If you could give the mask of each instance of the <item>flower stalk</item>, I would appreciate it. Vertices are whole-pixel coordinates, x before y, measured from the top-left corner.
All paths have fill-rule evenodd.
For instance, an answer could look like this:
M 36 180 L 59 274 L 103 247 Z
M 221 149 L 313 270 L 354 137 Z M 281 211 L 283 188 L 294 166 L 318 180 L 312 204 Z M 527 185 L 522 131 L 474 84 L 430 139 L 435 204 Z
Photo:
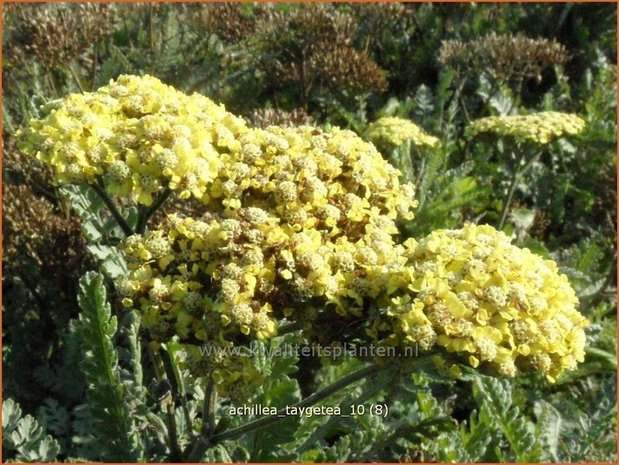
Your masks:
M 116 222 L 123 232 L 126 237 L 128 237 L 134 234 L 132 229 L 123 217 L 101 183 L 99 182 L 95 182 L 90 185 L 92 188 L 106 205 Z
M 515 192 L 518 183 L 525 175 L 539 158 L 541 154 L 541 151 L 537 152 L 524 166 L 522 169 L 520 167 L 526 156 L 525 151 L 523 150 L 519 150 L 519 154 L 513 171 L 508 190 L 503 201 L 501 217 L 497 227 L 500 231 L 504 227 Z
M 238 427 L 209 436 L 206 440 L 199 440 L 189 456 L 190 460 L 200 460 L 209 447 L 224 441 L 236 439 L 250 432 L 272 425 L 281 421 L 286 418 L 286 408 L 281 408 L 276 415 L 269 416 L 254 420 Z M 367 377 L 375 375 L 387 369 L 388 366 L 370 365 L 347 375 L 323 389 L 303 399 L 292 406 L 298 408 L 311 406 L 356 382 Z M 210 421 L 213 417 L 209 417 L 206 421 Z M 208 431 L 214 431 L 212 428 Z

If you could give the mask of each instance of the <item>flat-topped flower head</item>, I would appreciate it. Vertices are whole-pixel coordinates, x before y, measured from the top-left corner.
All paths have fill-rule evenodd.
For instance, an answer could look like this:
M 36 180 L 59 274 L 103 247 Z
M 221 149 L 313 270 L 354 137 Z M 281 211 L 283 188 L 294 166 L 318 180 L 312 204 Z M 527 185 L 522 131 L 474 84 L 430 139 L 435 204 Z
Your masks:
M 383 117 L 369 125 L 367 132 L 367 137 L 380 148 L 390 151 L 409 142 L 416 147 L 426 147 L 431 148 L 436 147 L 440 142 L 437 138 L 426 133 L 419 127 L 410 120 L 396 117 Z
M 540 145 L 545 145 L 559 138 L 578 134 L 585 128 L 585 121 L 576 115 L 562 112 L 547 111 L 528 115 L 495 116 L 482 118 L 471 122 L 466 130 L 466 136 L 470 138 L 510 138 L 518 142 L 525 142 Z
M 235 210 L 241 207 L 259 207 L 288 223 L 295 229 L 308 228 L 329 229 L 333 235 L 339 230 L 361 230 L 359 223 L 371 222 L 375 216 L 385 215 L 392 219 L 400 218 L 413 219 L 412 211 L 416 204 L 413 185 L 399 182 L 399 171 L 386 161 L 372 144 L 364 141 L 353 132 L 336 128 L 327 131 L 308 126 L 289 128 L 273 126 L 266 129 L 253 129 L 240 136 L 240 151 L 224 154 L 220 159 L 220 168 L 216 180 L 206 192 L 210 200 L 207 204 L 212 211 Z
M 199 293 L 210 306 L 192 307 L 196 325 L 183 326 L 181 337 L 221 338 L 220 331 L 261 338 L 273 336 L 275 327 L 270 318 L 271 308 L 278 313 L 282 302 L 303 312 L 309 299 L 322 306 L 330 305 L 342 314 L 358 311 L 364 299 L 368 299 L 377 292 L 355 284 L 381 267 L 405 262 L 393 238 L 398 232 L 396 221 L 402 218 L 412 219 L 412 210 L 416 205 L 413 185 L 399 183 L 399 172 L 383 159 L 373 146 L 349 131 L 334 129 L 327 132 L 312 127 L 290 128 L 271 127 L 266 130 L 249 130 L 239 138 L 240 149 L 223 154 L 214 181 L 206 191 L 209 219 L 199 220 L 170 216 L 167 224 L 142 236 L 131 236 L 125 243 L 125 251 L 135 275 L 144 276 L 144 268 L 149 270 L 149 283 L 142 286 L 142 298 L 126 302 L 131 305 L 141 304 L 146 328 L 158 325 L 161 319 L 178 324 L 176 316 L 183 308 L 181 296 L 161 312 L 161 301 L 153 308 L 149 289 L 155 279 L 178 284 L 176 288 Z M 214 309 L 221 317 L 218 334 L 209 334 L 199 328 L 200 310 L 204 315 Z M 205 275 L 212 282 L 208 289 L 198 285 Z M 224 271 L 231 267 L 238 269 L 235 273 Z M 121 176 L 124 167 L 115 167 Z
M 256 339 L 269 339 L 277 333 L 278 322 L 284 317 L 291 321 L 304 321 L 312 315 L 326 310 L 343 318 L 358 317 L 386 285 L 380 277 L 381 268 L 402 266 L 406 260 L 394 238 L 398 232 L 396 220 L 411 217 L 416 204 L 413 185 L 399 183 L 399 172 L 384 159 L 372 144 L 364 141 L 352 132 L 338 129 L 326 131 L 311 127 L 289 128 L 250 129 L 239 137 L 239 147 L 221 154 L 214 180 L 205 190 L 205 203 L 209 213 L 201 219 L 171 216 L 157 229 L 127 239 L 123 247 L 131 269 L 129 281 L 134 292 L 123 299 L 126 305 L 140 310 L 143 325 L 155 340 L 162 342 L 174 337 L 189 345 L 199 341 L 222 345 L 244 345 Z M 124 166 L 117 166 L 117 176 L 124 179 Z
M 417 296 L 406 302 L 394 302 L 391 313 L 401 322 L 402 332 L 410 341 L 431 346 L 435 340 L 436 345 L 460 356 L 473 367 L 483 366 L 502 375 L 514 376 L 518 370 L 540 372 L 552 381 L 565 370 L 571 370 L 584 360 L 585 328 L 589 322 L 576 310 L 578 300 L 565 275 L 559 273 L 555 262 L 541 258 L 528 250 L 513 246 L 506 235 L 487 225 L 466 224 L 463 229 L 435 231 L 419 242 L 409 257 L 416 274 L 409 287 Z
M 142 76 L 121 75 L 115 80 L 93 92 L 72 94 L 48 107 L 48 115 L 30 121 L 29 127 L 21 134 L 22 139 L 21 148 L 28 154 L 34 156 L 53 167 L 55 180 L 58 184 L 77 183 L 93 183 L 99 177 L 111 194 L 122 196 L 133 195 L 140 204 L 150 205 L 158 192 L 167 187 L 177 192 L 181 198 L 193 197 L 202 199 L 208 185 L 214 180 L 219 166 L 220 154 L 239 149 L 238 137 L 247 130 L 243 120 L 225 111 L 225 108 L 198 94 L 187 95 L 148 75 Z

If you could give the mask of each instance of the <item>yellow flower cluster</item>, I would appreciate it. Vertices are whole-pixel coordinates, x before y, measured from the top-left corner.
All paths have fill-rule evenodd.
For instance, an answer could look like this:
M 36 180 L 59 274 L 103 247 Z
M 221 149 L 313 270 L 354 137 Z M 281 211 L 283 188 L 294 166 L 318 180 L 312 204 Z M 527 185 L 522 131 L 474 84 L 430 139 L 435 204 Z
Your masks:
M 549 143 L 555 139 L 565 136 L 578 134 L 585 128 L 584 120 L 573 114 L 550 111 L 527 115 L 495 116 L 482 118 L 471 122 L 466 130 L 466 137 L 508 137 L 520 142 L 527 142 L 544 145 Z
M 92 183 L 100 178 L 110 193 L 122 196 L 133 194 L 139 203 L 150 206 L 156 193 L 168 186 L 182 198 L 194 197 L 200 199 L 220 168 L 220 153 L 239 149 L 238 135 L 248 131 L 243 120 L 225 111 L 224 107 L 199 94 L 189 96 L 162 83 L 154 77 L 123 75 L 92 93 L 72 94 L 47 106 L 48 114 L 40 119 L 33 119 L 22 135 L 21 149 L 51 165 L 58 183 Z
M 229 352 L 252 338 L 263 339 L 276 334 L 277 324 L 272 315 L 272 308 L 266 297 L 271 290 L 274 272 L 272 261 L 265 263 L 262 251 L 265 244 L 262 238 L 243 247 L 238 241 L 244 233 L 256 239 L 269 224 L 250 228 L 248 223 L 232 219 L 206 220 L 183 219 L 173 214 L 163 228 L 127 238 L 123 246 L 131 271 L 130 276 L 117 282 L 117 290 L 125 306 L 139 309 L 142 316 L 142 326 L 149 331 L 153 341 L 164 342 L 178 336 L 187 353 L 187 363 L 191 373 L 197 376 L 209 375 L 217 382 L 221 393 L 229 396 L 236 389 L 261 380 L 249 357 Z M 208 345 L 209 353 L 200 352 Z
M 419 344 L 421 348 L 427 350 L 436 345 L 462 357 L 473 367 L 484 366 L 502 375 L 514 376 L 518 370 L 540 372 L 552 381 L 563 371 L 574 369 L 584 358 L 586 320 L 575 308 L 578 300 L 565 275 L 559 275 L 555 261 L 543 259 L 527 250 L 513 246 L 506 235 L 487 225 L 466 224 L 463 229 L 435 231 L 421 241 L 408 255 L 413 271 L 409 275 L 408 294 L 393 298 L 388 312 L 396 323 L 400 337 Z
M 376 149 L 350 131 L 336 128 L 326 132 L 313 127 L 284 128 L 273 126 L 265 130 L 256 128 L 239 137 L 240 147 L 238 151 L 221 154 L 221 169 L 207 193 L 210 199 L 207 205 L 210 211 L 218 212 L 225 210 L 226 214 L 242 206 L 262 208 L 270 214 L 293 226 L 297 232 L 302 229 L 320 229 L 332 239 L 345 233 L 351 240 L 353 229 L 357 238 L 365 225 L 385 216 L 392 221 L 398 217 L 412 219 L 412 210 L 416 205 L 413 185 L 399 183 L 399 171 L 385 161 Z
M 187 344 L 213 343 L 220 347 L 238 346 L 256 339 L 267 339 L 276 334 L 278 322 L 284 319 L 309 323 L 319 312 L 329 311 L 345 317 L 362 315 L 369 302 L 387 289 L 386 271 L 405 264 L 404 246 L 395 244 L 396 219 L 413 218 L 412 209 L 416 204 L 413 185 L 399 183 L 397 170 L 387 163 L 374 147 L 351 132 L 337 129 L 327 132 L 312 127 L 290 128 L 272 127 L 266 130 L 250 130 L 239 137 L 239 150 L 220 154 L 221 168 L 205 193 L 209 213 L 199 220 L 171 215 L 160 229 L 129 237 L 123 246 L 131 269 L 130 278 L 117 285 L 126 306 L 140 308 L 143 324 L 159 342 L 177 336 Z M 237 381 L 232 374 L 218 376 L 222 383 Z
M 431 148 L 435 147 L 439 144 L 439 140 L 435 137 L 427 134 L 410 120 L 396 117 L 382 117 L 369 125 L 367 132 L 368 139 L 381 148 L 391 151 L 399 147 L 408 142 L 417 147 L 427 147 Z
M 55 104 L 47 116 L 33 121 L 23 135 L 23 148 L 52 166 L 58 183 L 100 182 L 112 194 L 134 197 L 141 204 L 150 205 L 158 192 L 168 187 L 182 199 L 193 197 L 203 204 L 207 212 L 199 219 L 170 215 L 158 229 L 126 238 L 123 247 L 131 273 L 116 285 L 125 306 L 140 309 L 143 325 L 157 343 L 176 338 L 186 347 L 188 367 L 197 376 L 210 376 L 229 397 L 259 384 L 262 378 L 247 358 L 224 351 L 275 336 L 281 323 L 298 323 L 308 337 L 323 338 L 328 344 L 341 335 L 338 324 L 353 329 L 346 335 L 394 346 L 417 343 L 423 351 L 438 347 L 465 358 L 472 367 L 483 366 L 512 377 L 518 369 L 539 371 L 551 379 L 583 359 L 585 319 L 575 310 L 577 299 L 565 276 L 559 275 L 555 264 L 511 245 L 505 235 L 488 226 L 467 225 L 462 230 L 434 232 L 419 243 L 412 239 L 398 243 L 396 221 L 413 218 L 414 185 L 399 183 L 400 172 L 387 162 L 373 146 L 346 129 L 321 130 L 313 127 L 253 129 L 205 97 L 180 93 L 151 77 L 122 76 L 96 92 L 71 95 Z M 540 141 L 582 129 L 580 118 L 546 113 L 533 117 L 478 120 L 469 129 L 470 136 L 491 130 Z M 407 141 L 418 146 L 432 147 L 439 143 L 408 120 L 384 118 L 371 125 L 370 138 L 395 147 Z M 200 350 L 210 346 L 210 356 Z M 335 325 L 326 332 L 325 323 Z

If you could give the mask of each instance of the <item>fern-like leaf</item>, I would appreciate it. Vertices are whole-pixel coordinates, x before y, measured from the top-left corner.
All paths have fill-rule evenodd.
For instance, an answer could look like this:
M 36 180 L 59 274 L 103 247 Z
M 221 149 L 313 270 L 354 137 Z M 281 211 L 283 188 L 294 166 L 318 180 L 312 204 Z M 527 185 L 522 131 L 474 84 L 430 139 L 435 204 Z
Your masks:
M 143 460 L 143 446 L 135 425 L 135 418 L 130 415 L 127 391 L 128 386 L 122 381 L 118 360 L 118 352 L 113 342 L 117 327 L 117 320 L 111 313 L 110 307 L 106 300 L 106 294 L 102 276 L 92 271 L 84 275 L 80 281 L 79 303 L 82 310 L 80 317 L 82 341 L 84 354 L 83 369 L 87 380 L 89 407 L 94 420 L 93 425 L 96 435 L 100 441 L 104 460 L 125 462 L 138 461 Z
M 545 457 L 542 458 L 546 461 L 555 462 L 559 462 L 558 451 L 560 441 L 562 425 L 562 417 L 559 411 L 549 403 L 544 401 L 538 401 L 535 406 L 535 413 L 537 417 L 536 431 L 536 435 L 540 437 L 544 445 L 543 449 Z
M 10 399 L 6 399 L 2 405 L 2 441 L 4 456 L 4 460 L 9 457 L 13 460 L 20 462 L 50 462 L 56 459 L 60 451 L 60 445 L 56 440 L 46 433 L 43 427 L 32 416 L 28 415 L 22 418 L 22 412 L 19 404 Z
M 502 434 L 509 446 L 509 450 L 497 447 L 496 451 L 498 458 L 502 461 L 537 462 L 542 458 L 541 442 L 535 434 L 535 425 L 525 416 L 521 413 L 519 408 L 512 405 L 512 390 L 508 381 L 490 377 L 479 377 L 475 378 L 474 395 L 480 407 L 480 420 L 490 428 Z

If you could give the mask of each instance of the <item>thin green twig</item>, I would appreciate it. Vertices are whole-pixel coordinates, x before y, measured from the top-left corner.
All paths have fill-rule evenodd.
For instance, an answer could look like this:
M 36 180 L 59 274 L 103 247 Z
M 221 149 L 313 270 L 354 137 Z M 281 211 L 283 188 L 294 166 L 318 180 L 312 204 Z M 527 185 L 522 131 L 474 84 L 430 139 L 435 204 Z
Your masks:
M 106 205 L 114 218 L 126 237 L 128 237 L 134 234 L 133 230 L 131 228 L 116 207 L 116 206 L 110 197 L 101 184 L 95 182 L 90 185 Z
M 67 68 L 69 69 L 70 73 L 72 76 L 74 81 L 78 88 L 80 92 L 84 93 L 84 87 L 80 79 L 73 66 L 73 63 L 69 62 L 68 64 L 67 62 Z
M 136 234 L 144 234 L 148 221 L 152 216 L 165 202 L 170 196 L 172 192 L 167 186 L 155 200 L 151 206 L 147 208 L 140 208 L 138 215 L 138 219 L 136 227 Z
M 216 428 L 216 424 L 215 420 L 217 400 L 217 393 L 214 381 L 210 380 L 207 384 L 204 396 L 204 400 L 202 416 L 203 421 L 200 436 L 187 456 L 189 462 L 196 462 L 202 459 L 205 453 L 212 444 L 211 439 Z
M 323 389 L 309 396 L 290 407 L 294 407 L 299 408 L 313 405 L 355 382 L 384 370 L 385 366 L 370 365 L 348 375 L 335 382 Z M 286 418 L 286 409 L 282 408 L 276 415 L 262 418 L 252 421 L 240 426 L 215 435 L 211 439 L 212 444 L 218 443 L 227 440 L 235 439 L 249 432 L 278 422 Z
M 179 403 L 184 416 L 186 425 L 190 431 L 192 423 L 187 405 L 187 400 L 182 375 L 178 367 L 174 356 L 174 352 L 170 350 L 168 346 L 165 346 L 165 350 L 160 351 L 160 355 L 163 361 L 167 376 L 171 383 L 173 393 L 175 402 Z
M 169 458 L 171 462 L 179 462 L 182 458 L 182 452 L 178 443 L 178 435 L 176 425 L 176 420 L 174 400 L 170 391 L 162 401 L 162 407 L 166 414 L 166 422 L 168 437 L 168 445 L 170 450 L 170 454 Z M 155 349 L 149 347 L 149 352 L 154 368 L 157 381 L 167 380 L 164 363 L 160 353 Z
M 508 191 L 504 199 L 502 209 L 500 222 L 497 229 L 502 230 L 505 224 L 517 185 L 517 184 L 529 170 L 541 155 L 540 151 L 528 161 L 524 167 L 520 170 L 520 166 L 525 157 L 525 151 L 521 149 L 515 165 Z

